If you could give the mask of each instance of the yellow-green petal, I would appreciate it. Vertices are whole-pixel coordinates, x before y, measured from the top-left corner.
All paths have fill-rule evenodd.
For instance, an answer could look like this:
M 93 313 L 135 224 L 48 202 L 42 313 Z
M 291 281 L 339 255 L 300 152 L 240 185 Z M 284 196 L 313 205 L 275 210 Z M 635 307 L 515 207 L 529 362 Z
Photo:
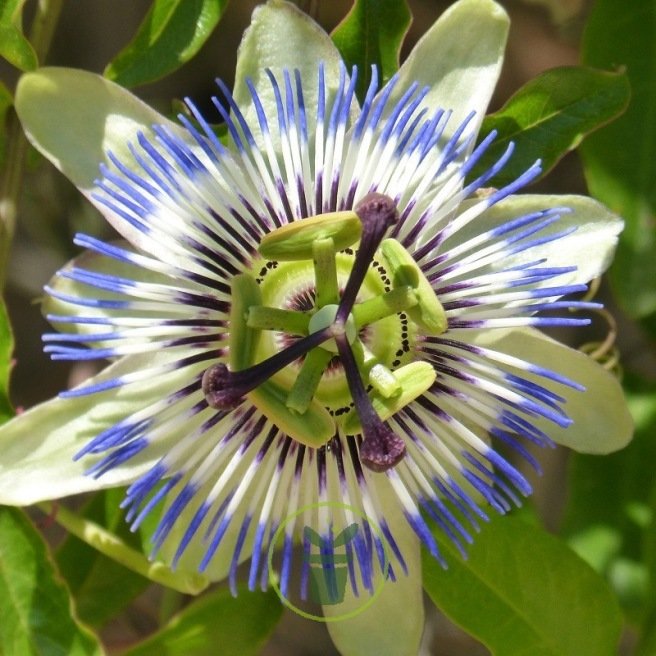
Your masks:
M 543 431 L 555 442 L 580 452 L 594 454 L 606 454 L 623 448 L 632 438 L 634 425 L 619 382 L 616 377 L 582 352 L 572 349 L 557 342 L 532 329 L 514 329 L 510 330 L 482 332 L 472 336 L 473 343 L 505 353 L 554 371 L 586 387 L 585 391 L 580 391 L 561 385 L 548 385 L 567 400 L 562 407 L 574 423 L 564 429 L 543 418 L 532 418 L 531 423 Z M 543 384 L 545 379 L 521 372 L 522 376 Z
M 343 656 L 377 656 L 384 654 L 399 656 L 416 656 L 419 650 L 424 624 L 424 616 L 421 569 L 420 542 L 400 510 L 398 499 L 384 475 L 371 475 L 367 483 L 374 485 L 387 522 L 408 567 L 408 576 L 404 575 L 394 558 L 390 558 L 394 563 L 397 580 L 385 582 L 373 603 L 363 611 L 350 618 L 326 623 L 334 644 Z M 362 592 L 360 597 L 354 597 L 351 588 L 347 586 L 345 601 L 341 604 L 324 606 L 323 611 L 326 618 L 338 616 L 357 610 L 368 598 Z
M 575 195 L 552 195 L 522 194 L 507 197 L 487 210 L 477 219 L 456 232 L 445 241 L 445 248 L 453 248 L 480 234 L 482 225 L 487 230 L 491 230 L 521 216 L 554 208 L 564 208 L 559 220 L 543 230 L 540 235 L 570 232 L 552 241 L 540 244 L 504 258 L 499 265 L 503 270 L 544 259 L 544 267 L 569 267 L 576 263 L 576 269 L 555 279 L 557 285 L 586 283 L 603 273 L 611 263 L 624 222 L 620 217 L 592 198 Z M 554 279 L 547 279 L 535 286 L 554 286 Z M 461 205 L 460 212 L 466 211 L 475 201 L 467 201 Z
M 19 415 L 0 428 L 0 505 L 28 505 L 36 502 L 130 483 L 154 465 L 186 431 L 184 427 L 161 442 L 155 443 L 123 464 L 118 464 L 97 480 L 83 473 L 96 460 L 91 456 L 74 462 L 73 456 L 94 437 L 127 416 L 163 398 L 184 386 L 191 376 L 202 369 L 202 362 L 197 371 L 190 368 L 149 379 L 106 392 L 64 399 L 56 398 L 43 403 Z M 97 383 L 164 362 L 169 354 L 125 356 L 87 383 Z
M 184 131 L 123 88 L 98 75 L 81 70 L 53 67 L 46 67 L 23 75 L 19 81 L 16 92 L 15 107 L 29 141 L 63 173 L 93 202 L 90 194 L 99 175 L 100 162 L 108 163 L 107 152 L 111 151 L 128 166 L 133 160 L 127 145 L 135 144 L 140 131 L 152 137 L 151 124 L 163 124 L 174 133 L 184 137 Z M 140 234 L 124 220 L 117 220 L 107 207 L 97 202 L 97 207 L 120 233 L 135 244 L 140 245 Z
M 292 76 L 297 69 L 302 77 L 308 132 L 314 134 L 318 93 L 318 71 L 320 63 L 324 66 L 327 89 L 327 100 L 333 96 L 338 86 L 341 57 L 328 34 L 306 14 L 291 3 L 280 0 L 272 0 L 254 10 L 250 25 L 245 32 L 239 47 L 233 95 L 248 124 L 254 130 L 256 142 L 262 144 L 256 112 L 252 104 L 252 98 L 246 82 L 247 77 L 254 83 L 268 120 L 277 115 L 275 96 L 265 69 L 270 69 L 278 80 L 282 80 L 282 70 L 287 69 Z
M 454 111 L 444 136 L 450 136 L 461 122 L 473 111 L 477 113 L 471 125 L 478 127 L 482 120 L 500 74 L 509 26 L 509 20 L 504 8 L 491 0 L 460 0 L 449 7 L 435 24 L 423 35 L 399 70 L 399 80 L 390 100 L 398 100 L 411 83 L 417 82 L 420 88 L 427 85 L 430 89 L 423 103 L 434 112 L 439 108 Z

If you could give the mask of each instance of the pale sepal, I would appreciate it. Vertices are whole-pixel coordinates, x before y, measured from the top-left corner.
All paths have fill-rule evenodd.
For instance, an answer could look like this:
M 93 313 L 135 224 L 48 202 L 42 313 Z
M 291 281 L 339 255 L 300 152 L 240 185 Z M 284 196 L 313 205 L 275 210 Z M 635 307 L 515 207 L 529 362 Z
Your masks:
M 142 132 L 149 138 L 153 138 L 151 126 L 155 124 L 163 125 L 184 139 L 186 132 L 178 125 L 170 121 L 123 88 L 98 75 L 86 71 L 55 67 L 46 67 L 23 75 L 17 85 L 15 107 L 26 134 L 32 144 L 79 188 L 82 193 L 94 204 L 119 233 L 136 245 L 141 245 L 141 233 L 100 203 L 91 197 L 95 180 L 100 177 L 99 164 L 109 162 L 107 155 L 109 150 L 127 166 L 139 170 L 128 148 L 129 144 L 136 145 L 138 132 Z
M 0 505 L 28 505 L 39 501 L 59 498 L 79 493 L 129 484 L 155 464 L 186 431 L 183 427 L 167 435 L 167 439 L 149 446 L 126 462 L 115 466 L 98 479 L 84 473 L 97 459 L 89 455 L 76 461 L 72 458 L 93 438 L 122 419 L 184 387 L 196 371 L 186 368 L 100 393 L 64 399 L 58 397 L 36 406 L 11 420 L 0 428 Z M 171 354 L 125 356 L 85 384 L 98 383 L 171 360 Z
M 576 262 L 576 269 L 552 279 L 548 278 L 532 284 L 537 288 L 559 285 L 584 284 L 604 273 L 611 263 L 624 223 L 622 219 L 596 200 L 588 197 L 575 195 L 550 195 L 522 194 L 510 196 L 489 208 L 477 218 L 445 240 L 443 250 L 452 249 L 479 235 L 482 229 L 493 230 L 519 217 L 554 208 L 563 208 L 558 219 L 535 236 L 541 240 L 544 236 L 563 232 L 568 233 L 551 241 L 540 243 L 520 252 L 499 258 L 498 263 L 489 265 L 490 270 L 508 270 L 523 264 L 543 261 L 539 266 L 550 267 L 570 267 Z M 477 201 L 471 200 L 461 204 L 460 214 Z
M 60 274 L 71 272 L 75 269 L 82 269 L 89 272 L 121 277 L 138 282 L 159 284 L 163 286 L 183 286 L 192 291 L 198 289 L 192 282 L 177 280 L 164 274 L 97 254 L 90 250 L 86 250 L 70 261 L 56 274 L 50 279 L 47 285 L 54 293 L 82 299 L 88 298 L 116 300 L 125 300 L 126 296 L 90 286 Z M 115 309 L 100 307 L 87 307 L 66 301 L 46 293 L 41 302 L 42 315 L 47 318 L 51 316 L 82 316 L 92 318 L 106 318 L 113 317 L 124 318 L 130 313 L 123 309 Z M 58 332 L 72 334 L 96 334 L 100 332 L 109 332 L 111 328 L 83 322 L 59 322 L 50 320 Z M 164 310 L 159 311 L 149 310 L 148 315 L 156 325 L 158 319 L 171 319 L 171 313 Z M 94 341 L 94 347 L 112 347 L 112 341 Z M 132 252 L 127 243 L 120 241 L 113 244 Z
M 565 346 L 547 337 L 534 329 L 513 329 L 481 332 L 471 338 L 474 344 L 499 351 L 551 370 L 585 387 L 585 392 L 558 384 L 548 383 L 548 387 L 565 398 L 563 409 L 573 422 L 569 427 L 561 427 L 543 418 L 531 417 L 531 423 L 543 431 L 555 442 L 579 452 L 594 454 L 606 454 L 623 448 L 632 438 L 634 427 L 619 380 L 591 358 L 580 351 Z M 540 384 L 545 385 L 544 378 L 521 372 L 516 373 Z
M 390 100 L 399 100 L 410 85 L 416 82 L 420 88 L 427 86 L 431 88 L 422 103 L 433 113 L 439 108 L 453 112 L 444 134 L 449 137 L 460 124 L 472 111 L 477 112 L 466 133 L 477 131 L 482 121 L 496 85 L 501 70 L 509 27 L 509 19 L 504 9 L 491 0 L 461 0 L 448 8 L 431 28 L 423 35 L 398 71 L 399 79 Z
M 387 555 L 395 569 L 396 581 L 385 581 L 372 604 L 350 618 L 327 622 L 327 627 L 334 644 L 343 656 L 377 656 L 381 654 L 393 654 L 397 656 L 415 656 L 419 651 L 424 624 L 424 612 L 422 587 L 420 541 L 400 511 L 398 499 L 386 477 L 380 474 L 368 476 L 370 484 L 374 483 L 385 518 L 408 567 L 406 576 L 391 552 Z M 369 598 L 366 592 L 361 592 L 359 597 L 354 597 L 351 587 L 347 584 L 345 600 L 340 604 L 322 606 L 326 618 L 337 617 L 358 610 Z M 381 585 L 380 574 L 375 582 L 375 586 Z
M 188 528 L 199 508 L 207 498 L 216 482 L 214 478 L 208 483 L 201 487 L 195 497 L 182 511 L 157 553 L 157 558 L 177 571 L 197 572 L 210 544 L 205 532 L 212 515 L 196 532 L 180 557 L 175 559 L 178 548 Z M 240 531 L 248 506 L 243 503 L 238 507 L 232 520 L 224 535 L 220 545 L 203 574 L 211 582 L 223 581 L 228 577 Z M 240 564 L 251 558 L 253 541 L 253 527 L 251 527 L 242 547 L 238 560 Z M 244 476 L 250 463 L 246 458 L 237 465 L 235 473 L 231 480 L 233 484 Z M 165 497 L 160 517 L 176 499 L 181 488 L 177 486 Z M 150 536 L 146 536 L 144 543 L 146 548 L 153 545 Z M 153 532 L 158 526 L 153 521 L 151 527 Z M 182 484 L 188 479 L 183 479 Z
M 258 146 L 263 147 L 257 116 L 246 81 L 250 79 L 254 84 L 271 128 L 271 137 L 276 144 L 277 126 L 273 124 L 278 114 L 275 96 L 266 69 L 270 69 L 280 83 L 283 79 L 282 71 L 287 70 L 292 78 L 292 86 L 295 87 L 294 72 L 299 71 L 302 80 L 304 104 L 306 113 L 308 134 L 313 135 L 315 130 L 318 93 L 318 67 L 323 64 L 327 89 L 326 100 L 332 98 L 337 90 L 340 72 L 341 56 L 327 33 L 306 14 L 290 3 L 283 0 L 272 0 L 254 10 L 250 26 L 245 31 L 239 47 L 233 95 L 256 139 Z M 280 90 L 284 99 L 284 89 Z

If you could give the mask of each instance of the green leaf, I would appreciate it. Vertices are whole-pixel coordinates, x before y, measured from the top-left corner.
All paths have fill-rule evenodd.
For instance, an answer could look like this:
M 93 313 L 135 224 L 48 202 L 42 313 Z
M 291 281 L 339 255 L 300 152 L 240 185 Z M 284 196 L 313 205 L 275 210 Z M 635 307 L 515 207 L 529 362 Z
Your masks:
M 11 328 L 4 303 L 0 299 L 0 425 L 15 415 L 9 397 L 9 377 L 12 364 L 11 360 L 13 351 L 14 343 Z
M 38 63 L 36 54 L 29 42 L 16 27 L 4 25 L 0 25 L 0 55 L 10 63 L 17 68 L 24 71 L 30 71 L 38 68 Z
M 621 118 L 586 140 L 581 148 L 586 176 L 591 193 L 625 218 L 626 228 L 622 236 L 611 278 L 619 301 L 630 315 L 640 317 L 656 312 L 656 167 L 656 94 L 653 89 L 656 76 L 656 3 L 651 0 L 639 0 L 632 3 L 629 12 L 626 5 L 615 0 L 598 0 L 594 5 L 584 36 L 583 59 L 586 64 L 604 68 L 625 66 L 632 90 L 632 98 L 627 111 Z
M 0 508 L 0 618 L 0 652 L 7 655 L 34 656 L 66 655 L 73 656 L 103 653 L 100 645 L 92 634 L 76 622 L 68 592 L 58 577 L 41 537 L 21 511 L 9 508 Z
M 160 560 L 151 560 L 145 556 L 142 550 L 133 548 L 127 544 L 115 534 L 93 522 L 77 515 L 62 505 L 58 506 L 49 502 L 42 502 L 38 506 L 60 525 L 93 548 L 135 572 L 155 582 L 179 592 L 196 595 L 205 590 L 209 584 L 208 578 L 197 570 L 189 571 L 181 567 L 176 567 L 175 571 Z
M 22 10 L 26 0 L 0 0 L 0 56 L 16 67 L 24 71 L 33 70 L 39 66 L 36 54 L 29 41 L 23 36 L 22 27 Z
M 22 31 L 22 13 L 26 0 L 0 0 L 0 25 L 11 25 Z
M 656 396 L 653 389 L 638 393 L 628 393 L 628 404 L 636 425 L 634 441 L 621 452 L 603 458 L 574 454 L 570 460 L 568 502 L 562 531 L 576 551 L 600 572 L 604 574 L 615 588 L 624 607 L 635 614 L 646 600 L 645 582 L 635 577 L 628 579 L 624 576 L 628 563 L 642 568 L 645 577 L 647 570 L 642 567 L 645 529 L 650 513 L 650 498 L 654 485 L 653 464 L 656 460 L 656 442 L 653 438 L 656 427 Z
M 126 87 L 130 87 L 154 81 L 176 70 L 195 55 L 211 34 L 225 10 L 228 0 L 155 0 L 133 39 L 105 69 L 104 74 L 110 79 Z
M 274 591 L 262 592 L 250 592 L 242 589 L 238 597 L 233 598 L 228 591 L 221 589 L 193 602 L 170 620 L 163 629 L 142 643 L 124 653 L 123 656 L 207 656 L 247 656 L 259 654 L 268 637 L 280 618 L 283 608 Z
M 55 554 L 61 574 L 66 580 L 75 599 L 79 617 L 85 622 L 93 626 L 101 626 L 147 587 L 150 582 L 145 578 L 127 569 L 113 559 L 108 558 L 74 536 L 70 534 Z M 84 511 L 84 517 L 103 526 L 114 533 L 127 544 L 137 549 L 141 547 L 139 535 L 130 531 L 119 506 L 125 493 L 121 487 L 96 494 Z
M 625 111 L 629 101 L 630 89 L 626 75 L 581 67 L 563 67 L 550 70 L 528 82 L 498 111 L 484 118 L 479 141 L 496 129 L 499 134 L 471 174 L 473 178 L 486 171 L 500 158 L 512 141 L 515 147 L 512 157 L 502 171 L 493 178 L 491 184 L 500 187 L 511 182 L 527 169 L 538 159 L 542 160 L 543 173 L 548 172 L 565 154 L 578 146 L 585 135 L 605 124 Z
M 636 656 L 649 656 L 656 653 L 656 482 L 654 482 L 650 501 L 651 521 L 646 531 L 645 539 L 646 565 L 649 577 L 648 604 L 642 623 L 640 640 L 636 649 Z
M 405 0 L 355 0 L 353 7 L 332 33 L 332 38 L 348 67 L 357 66 L 359 75 L 356 90 L 359 99 L 363 100 L 370 82 L 372 65 L 377 66 L 383 83 L 387 82 L 399 68 L 399 56 L 402 43 L 412 21 L 412 16 Z
M 495 518 L 484 527 L 469 550 L 469 559 L 463 560 L 449 541 L 436 532 L 449 567 L 446 571 L 425 551 L 423 559 L 424 585 L 429 596 L 446 615 L 487 646 L 495 656 L 615 656 L 623 621 L 617 603 L 604 581 L 582 560 L 557 539 L 542 530 L 513 517 Z

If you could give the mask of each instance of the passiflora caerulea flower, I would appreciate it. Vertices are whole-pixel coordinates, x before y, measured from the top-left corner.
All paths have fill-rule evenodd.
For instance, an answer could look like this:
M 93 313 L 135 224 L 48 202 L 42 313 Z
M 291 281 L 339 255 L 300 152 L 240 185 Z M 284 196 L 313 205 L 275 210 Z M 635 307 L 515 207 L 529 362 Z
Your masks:
M 506 455 L 512 452 L 539 468 L 525 444 L 561 444 L 596 453 L 621 447 L 630 437 L 630 424 L 616 380 L 587 357 L 542 335 L 538 327 L 587 324 L 579 310 L 598 306 L 568 299 L 607 268 L 623 223 L 591 198 L 516 194 L 540 174 L 539 161 L 505 188 L 489 189 L 488 183 L 512 157 L 512 145 L 485 174 L 471 173 L 496 135 L 477 141 L 478 130 L 500 69 L 507 28 L 506 14 L 490 0 L 462 0 L 427 33 L 393 79 L 381 86 L 376 70 L 362 106 L 353 94 L 358 71 L 346 70 L 328 36 L 292 6 L 276 1 L 258 9 L 241 45 L 235 90 L 214 101 L 228 132 L 221 138 L 190 101 L 180 124 L 170 122 L 115 85 L 82 71 L 46 69 L 24 76 L 18 88 L 17 109 L 30 140 L 78 186 L 125 240 L 109 243 L 80 234 L 75 242 L 86 251 L 57 274 L 46 290 L 45 313 L 58 331 L 45 335 L 46 351 L 62 360 L 110 359 L 111 365 L 92 380 L 17 418 L 0 432 L 0 502 L 18 505 L 111 486 L 128 485 L 124 507 L 135 528 L 155 512 L 160 517 L 153 538 L 155 553 L 165 561 L 235 583 L 237 565 L 249 557 L 249 587 L 269 584 L 269 547 L 281 548 L 280 589 L 287 595 L 292 571 L 301 571 L 301 587 L 307 589 L 307 564 L 293 555 L 295 542 L 310 550 L 313 535 L 325 540 L 365 517 L 365 530 L 349 543 L 351 598 L 372 586 L 376 567 L 396 581 L 371 612 L 406 603 L 419 609 L 418 544 L 441 557 L 429 520 L 463 550 L 490 511 L 504 513 L 531 491 L 530 483 Z M 376 633 L 414 652 L 421 628 L 420 610 Z M 370 650 L 380 643 L 367 635 Z

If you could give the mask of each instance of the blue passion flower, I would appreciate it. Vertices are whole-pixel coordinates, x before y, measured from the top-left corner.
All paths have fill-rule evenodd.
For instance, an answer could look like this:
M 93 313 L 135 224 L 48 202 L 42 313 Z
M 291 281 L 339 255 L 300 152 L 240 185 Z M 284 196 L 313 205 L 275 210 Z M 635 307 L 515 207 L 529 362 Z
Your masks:
M 628 440 L 629 423 L 615 380 L 585 356 L 543 336 L 537 328 L 587 325 L 585 312 L 598 304 L 571 299 L 608 266 L 622 222 L 591 199 L 518 194 L 541 173 L 539 161 L 502 189 L 489 186 L 513 155 L 512 143 L 487 171 L 476 168 L 497 135 L 477 139 L 482 116 L 498 72 L 506 28 L 505 15 L 493 2 L 460 2 L 429 32 L 397 75 L 382 85 L 375 68 L 363 103 L 354 96 L 358 71 L 341 65 L 326 36 L 286 4 L 272 3 L 258 12 L 242 46 L 234 96 L 221 81 L 215 117 L 204 116 L 190 100 L 177 125 L 155 114 L 118 87 L 89 73 L 47 68 L 22 78 L 17 108 L 31 140 L 77 184 L 124 239 L 115 243 L 80 234 L 74 240 L 85 252 L 59 272 L 47 288 L 46 315 L 58 331 L 45 334 L 46 351 L 56 360 L 109 359 L 113 364 L 95 378 L 8 424 L 1 471 L 4 503 L 26 503 L 92 489 L 128 484 L 124 507 L 134 529 L 155 513 L 154 552 L 170 563 L 229 578 L 235 590 L 238 564 L 249 558 L 248 586 L 269 585 L 269 551 L 280 548 L 280 591 L 286 597 L 296 570 L 307 593 L 308 563 L 293 548 L 310 553 L 314 537 L 325 544 L 365 516 L 365 530 L 349 542 L 351 593 L 372 588 L 375 569 L 396 580 L 413 570 L 420 541 L 435 558 L 442 559 L 430 522 L 463 551 L 490 512 L 505 513 L 531 492 L 531 483 L 516 465 L 518 457 L 540 470 L 530 445 L 551 446 L 556 442 L 595 452 L 616 448 Z M 462 73 L 459 84 L 441 70 L 428 80 L 427 53 L 445 47 L 444 32 L 482 10 L 487 36 L 449 64 Z M 273 29 L 283 20 L 316 46 L 311 57 L 280 60 L 264 52 L 254 64 L 248 55 L 259 30 Z M 22 441 L 39 417 L 45 419 L 38 446 Z M 91 177 L 88 164 L 96 154 L 100 173 Z M 65 126 L 53 132 L 53 115 Z

